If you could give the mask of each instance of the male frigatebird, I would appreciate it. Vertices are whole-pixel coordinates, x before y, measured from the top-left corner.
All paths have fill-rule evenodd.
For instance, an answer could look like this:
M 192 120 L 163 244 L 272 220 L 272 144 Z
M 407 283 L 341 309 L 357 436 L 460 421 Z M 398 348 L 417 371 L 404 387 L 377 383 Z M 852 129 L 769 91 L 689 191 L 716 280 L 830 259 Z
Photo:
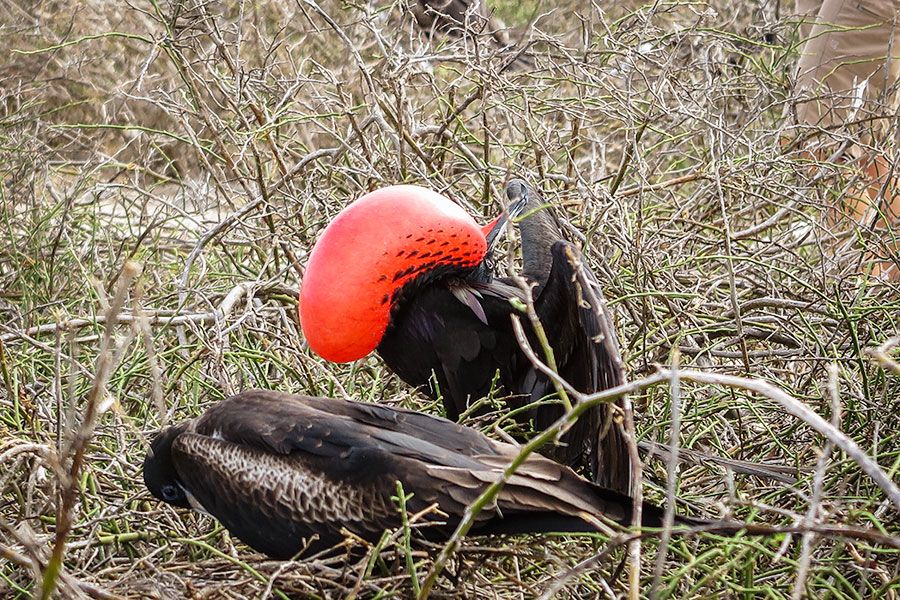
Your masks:
M 405 505 L 409 515 L 424 513 L 415 525 L 417 536 L 434 541 L 448 539 L 469 505 L 502 473 L 519 451 L 516 446 L 492 440 L 479 432 L 438 417 L 371 404 L 266 391 L 252 389 L 215 404 L 204 415 L 161 431 L 152 443 L 143 467 L 144 483 L 154 496 L 172 505 L 200 510 L 218 519 L 232 533 L 253 548 L 278 560 L 326 550 L 343 541 L 346 531 L 374 543 L 385 529 L 401 526 L 401 514 L 395 501 L 398 480 L 406 494 L 413 494 Z M 493 503 L 481 512 L 469 535 L 597 531 L 601 520 L 630 524 L 633 499 L 589 482 L 566 467 L 538 455 L 531 455 L 508 481 Z M 647 526 L 660 526 L 662 510 L 645 502 L 641 519 Z M 691 523 L 695 520 L 679 518 L 678 523 Z
M 311 349 L 328 360 L 347 363 L 376 350 L 400 378 L 435 398 L 442 398 L 448 416 L 455 420 L 475 401 L 487 396 L 494 384 L 520 418 L 530 419 L 540 431 L 564 414 L 560 403 L 539 402 L 555 392 L 551 381 L 533 366 L 516 339 L 510 315 L 519 314 L 510 300 L 522 301 L 524 292 L 511 279 L 494 279 L 488 266 L 492 245 L 508 218 L 523 214 L 520 223 L 524 276 L 533 286 L 534 305 L 552 346 L 560 375 L 581 392 L 589 393 L 622 384 L 624 375 L 615 336 L 593 275 L 582 265 L 578 251 L 561 237 L 558 227 L 539 196 L 519 179 L 507 184 L 508 210 L 486 227 L 479 227 L 462 208 L 435 192 L 416 186 L 392 186 L 367 194 L 343 210 L 325 230 L 310 255 L 301 290 L 299 311 L 304 332 Z M 625 493 L 630 493 L 630 464 L 620 424 L 613 419 L 613 408 L 603 404 L 586 413 L 546 454 L 572 467 L 587 466 L 597 484 Z M 531 329 L 523 319 L 532 347 L 542 354 Z

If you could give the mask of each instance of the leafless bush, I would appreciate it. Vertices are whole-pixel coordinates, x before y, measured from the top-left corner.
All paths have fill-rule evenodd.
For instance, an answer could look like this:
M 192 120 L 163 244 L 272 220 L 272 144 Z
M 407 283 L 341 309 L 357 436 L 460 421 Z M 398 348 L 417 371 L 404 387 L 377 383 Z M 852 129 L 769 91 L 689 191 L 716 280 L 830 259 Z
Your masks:
M 106 597 L 258 596 L 409 594 L 410 580 L 400 554 L 347 567 L 336 561 L 276 564 L 252 554 L 206 518 L 177 513 L 152 501 L 140 482 L 140 465 L 148 437 L 163 421 L 194 415 L 220 396 L 253 386 L 369 400 L 433 411 L 439 410 L 402 386 L 374 357 L 352 365 L 329 365 L 308 352 L 296 322 L 295 297 L 307 253 L 321 228 L 355 196 L 381 185 L 408 181 L 436 188 L 484 219 L 500 210 L 502 183 L 511 174 L 526 176 L 566 215 L 613 308 L 632 380 L 648 378 L 678 350 L 683 371 L 764 379 L 835 424 L 896 480 L 899 381 L 895 338 L 900 320 L 898 288 L 867 276 L 867 253 L 886 255 L 884 233 L 849 220 L 831 224 L 823 215 L 854 189 L 854 172 L 811 160 L 785 141 L 822 132 L 799 130 L 791 120 L 791 70 L 797 55 L 795 22 L 773 3 L 616 4 L 495 2 L 497 13 L 510 27 L 511 48 L 500 48 L 489 32 L 457 38 L 422 33 L 401 2 L 73 2 L 13 3 L 0 4 L 0 223 L 0 464 L 0 554 L 0 589 L 21 597 L 42 590 L 65 497 L 68 443 L 93 404 L 98 361 L 116 348 L 107 386 L 109 410 L 98 416 L 78 479 L 58 588 L 60 595 Z M 679 510 L 732 514 L 788 528 L 804 525 L 872 527 L 897 537 L 897 511 L 858 465 L 807 425 L 751 392 L 688 378 L 680 382 L 680 445 L 690 451 L 795 468 L 793 485 L 735 473 L 712 460 L 678 468 Z M 809 532 L 800 536 L 671 538 L 655 589 L 672 597 L 803 593 L 844 598 L 897 596 L 898 553 L 870 541 Z M 433 594 L 533 598 L 549 588 L 549 580 L 579 564 L 590 565 L 560 591 L 573 597 L 627 589 L 625 577 L 614 577 L 619 549 L 582 536 L 536 542 L 528 538 L 466 541 Z M 633 396 L 639 438 L 669 444 L 672 395 L 664 385 Z M 660 501 L 672 474 L 662 462 L 646 459 L 644 495 Z M 640 589 L 653 587 L 654 542 L 645 542 Z M 113 320 L 106 304 L 118 289 L 127 295 Z M 142 263 L 143 275 L 130 282 L 128 260 Z M 895 157 L 894 130 L 880 149 Z M 416 555 L 426 573 L 436 552 Z M 468 423 L 491 430 L 489 419 Z

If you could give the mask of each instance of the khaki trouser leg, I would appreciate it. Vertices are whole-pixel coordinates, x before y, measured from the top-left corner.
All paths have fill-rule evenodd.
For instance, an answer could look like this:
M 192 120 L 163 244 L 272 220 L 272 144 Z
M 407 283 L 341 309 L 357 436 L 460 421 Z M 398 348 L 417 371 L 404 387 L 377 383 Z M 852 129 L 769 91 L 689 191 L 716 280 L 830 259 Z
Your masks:
M 900 0 L 797 0 L 797 12 L 805 17 L 800 30 L 805 39 L 797 69 L 796 92 L 810 99 L 796 105 L 798 120 L 802 123 L 829 129 L 846 124 L 849 119 L 860 124 L 851 125 L 848 132 L 860 141 L 845 152 L 845 158 L 858 167 L 867 187 L 857 190 L 843 207 L 843 211 L 859 221 L 884 231 L 887 239 L 900 220 L 900 188 L 897 181 L 900 169 L 891 176 L 888 158 L 865 147 L 879 144 L 897 113 L 896 85 L 900 76 Z M 873 268 L 878 273 L 900 281 L 900 268 L 896 263 L 900 258 L 900 244 L 889 239 L 885 241 L 888 251 L 894 254 L 894 261 L 882 261 Z M 829 149 L 812 150 L 822 160 L 838 146 L 833 143 Z M 893 180 L 884 185 L 888 176 Z

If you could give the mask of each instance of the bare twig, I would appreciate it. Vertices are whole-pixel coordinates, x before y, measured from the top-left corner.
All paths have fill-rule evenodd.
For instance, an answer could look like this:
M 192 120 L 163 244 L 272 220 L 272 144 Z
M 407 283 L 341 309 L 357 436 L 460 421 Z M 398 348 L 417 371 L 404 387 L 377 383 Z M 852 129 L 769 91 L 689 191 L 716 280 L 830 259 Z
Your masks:
M 677 351 L 673 355 L 672 370 L 672 377 L 670 381 L 671 422 L 670 429 L 669 457 L 667 464 L 666 499 L 665 513 L 663 520 L 663 530 L 661 534 L 657 557 L 654 568 L 654 575 L 650 594 L 650 598 L 656 598 L 659 592 L 672 528 L 674 524 L 678 461 L 679 453 L 681 429 L 681 404 L 680 381 L 678 374 L 680 357 Z
M 137 263 L 129 263 L 124 266 L 114 297 L 106 313 L 106 325 L 91 387 L 86 398 L 86 410 L 80 426 L 70 445 L 68 453 L 70 460 L 62 485 L 57 513 L 56 529 L 51 556 L 45 568 L 40 596 L 42 600 L 49 599 L 56 587 L 58 578 L 61 571 L 66 541 L 73 524 L 73 509 L 78 497 L 79 481 L 87 447 L 93 434 L 97 418 L 103 411 L 102 405 L 106 391 L 106 384 L 116 365 L 113 347 L 113 334 L 119 313 L 124 306 L 132 281 L 140 275 L 142 267 Z
M 809 505 L 803 524 L 808 527 L 817 522 L 820 509 L 824 479 L 834 444 L 829 440 L 827 440 L 818 458 L 813 483 L 813 487 Z M 804 596 L 804 588 L 809 568 L 814 535 L 813 531 L 806 531 L 801 538 L 801 550 L 798 562 L 796 578 L 791 597 L 797 600 Z M 827 387 L 831 401 L 832 418 L 830 423 L 835 429 L 839 429 L 841 409 L 838 388 L 838 367 L 833 364 L 828 367 L 828 383 Z
M 900 346 L 900 336 L 895 336 L 887 340 L 877 347 L 868 351 L 883 368 L 890 371 L 896 375 L 900 376 L 900 362 L 894 359 L 890 356 L 890 352 L 895 348 Z
M 158 312 L 148 312 L 135 308 L 133 313 L 125 313 L 117 315 L 116 322 L 134 324 L 139 327 L 155 325 L 170 326 L 189 324 L 203 324 L 220 321 L 229 317 L 239 301 L 256 286 L 251 281 L 237 285 L 227 293 L 215 311 L 200 313 L 183 313 L 179 314 Z M 33 327 L 23 332 L 13 332 L 6 334 L 0 339 L 8 340 L 52 333 L 58 330 L 73 331 L 81 328 L 108 324 L 109 315 L 99 315 L 93 319 L 81 318 L 75 318 L 56 323 L 50 323 Z M 265 292 L 264 288 L 256 291 Z M 295 295 L 295 291 L 287 290 Z

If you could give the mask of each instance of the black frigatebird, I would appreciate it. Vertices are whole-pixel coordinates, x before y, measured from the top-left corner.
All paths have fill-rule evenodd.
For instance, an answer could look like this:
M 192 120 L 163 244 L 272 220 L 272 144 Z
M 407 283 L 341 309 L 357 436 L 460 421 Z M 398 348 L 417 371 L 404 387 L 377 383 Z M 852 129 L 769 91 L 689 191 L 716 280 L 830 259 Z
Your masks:
M 415 0 L 410 7 L 419 26 L 426 31 L 439 30 L 451 33 L 459 33 L 472 26 L 477 31 L 487 28 L 496 42 L 501 45 L 509 44 L 509 38 L 503 23 L 493 16 L 483 0 Z
M 376 351 L 400 378 L 435 398 L 441 397 L 448 416 L 455 420 L 473 403 L 489 394 L 494 383 L 511 408 L 543 430 L 564 413 L 560 403 L 538 402 L 555 392 L 551 381 L 533 366 L 517 342 L 510 315 L 518 314 L 510 300 L 522 301 L 525 293 L 510 279 L 492 277 L 488 266 L 492 247 L 507 218 L 523 213 L 519 226 L 522 240 L 524 277 L 534 285 L 534 306 L 553 348 L 560 375 L 581 392 L 589 393 L 622 384 L 624 373 L 612 324 L 607 316 L 594 276 L 582 265 L 578 251 L 561 237 L 559 229 L 540 197 L 519 179 L 508 183 L 509 209 L 487 226 L 481 227 L 459 206 L 435 192 L 415 186 L 392 186 L 369 193 L 343 210 L 326 229 L 310 255 L 301 290 L 299 313 L 309 348 L 328 360 L 346 363 Z M 561 446 L 546 450 L 546 454 L 572 467 L 587 467 L 597 484 L 625 493 L 630 493 L 630 465 L 621 425 L 612 418 L 615 409 L 604 404 L 589 411 L 561 438 Z M 532 329 L 522 320 L 533 348 L 540 352 Z
M 161 431 L 153 441 L 143 466 L 144 483 L 154 496 L 174 506 L 204 511 L 219 520 L 230 532 L 256 550 L 277 559 L 325 551 L 344 540 L 344 530 L 375 543 L 385 529 L 400 527 L 402 517 L 395 500 L 398 480 L 410 498 L 406 505 L 408 514 L 424 513 L 416 526 L 417 536 L 434 541 L 446 540 L 458 524 L 469 504 L 497 479 L 520 450 L 514 445 L 494 441 L 477 431 L 439 417 L 372 404 L 251 389 L 214 405 L 203 415 Z M 492 505 L 482 511 L 469 535 L 597 531 L 602 520 L 630 524 L 632 498 L 600 487 L 575 474 L 571 469 L 538 455 L 531 455 L 508 481 Z M 662 510 L 646 502 L 642 509 L 643 525 L 660 526 Z M 678 518 L 677 523 L 693 523 L 692 519 Z

